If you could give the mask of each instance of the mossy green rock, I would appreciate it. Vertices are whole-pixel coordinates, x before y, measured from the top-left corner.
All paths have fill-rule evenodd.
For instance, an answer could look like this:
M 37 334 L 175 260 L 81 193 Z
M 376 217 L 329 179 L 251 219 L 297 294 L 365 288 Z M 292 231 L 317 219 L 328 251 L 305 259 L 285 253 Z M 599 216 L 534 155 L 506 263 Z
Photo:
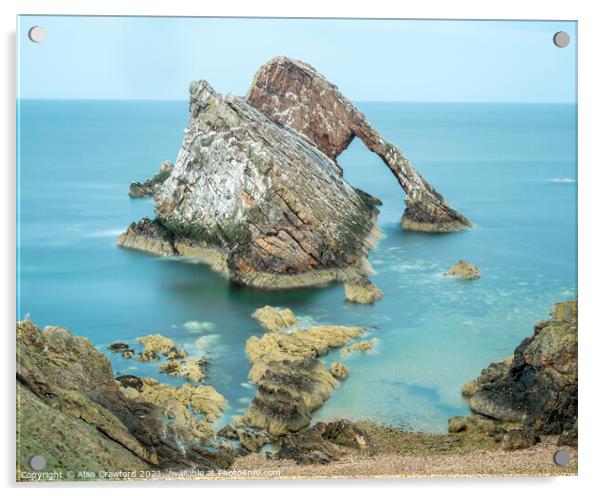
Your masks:
M 517 422 L 537 434 L 559 434 L 572 431 L 577 421 L 577 401 L 578 379 L 577 361 L 578 347 L 577 299 L 556 304 L 551 311 L 551 319 L 537 323 L 532 336 L 524 340 L 516 349 L 511 361 L 493 363 L 462 392 L 470 393 L 470 407 L 475 412 L 505 422 Z M 520 434 L 512 434 L 518 438 Z M 509 445 L 516 444 L 509 441 Z

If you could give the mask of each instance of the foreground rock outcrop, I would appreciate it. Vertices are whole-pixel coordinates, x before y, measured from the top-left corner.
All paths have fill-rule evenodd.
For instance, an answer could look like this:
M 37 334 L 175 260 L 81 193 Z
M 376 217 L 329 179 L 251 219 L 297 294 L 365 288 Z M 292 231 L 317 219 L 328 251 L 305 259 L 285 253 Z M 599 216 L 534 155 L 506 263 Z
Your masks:
M 170 395 L 158 393 L 164 390 L 156 383 L 147 383 L 133 376 L 124 379 L 134 394 L 124 394 L 123 384 L 114 379 L 109 360 L 86 339 L 72 334 L 62 327 L 47 327 L 42 331 L 29 321 L 17 323 L 17 372 L 18 464 L 24 468 L 30 456 L 41 453 L 47 456 L 47 469 L 84 469 L 121 470 L 125 468 L 181 468 L 214 469 L 227 468 L 233 461 L 232 450 L 214 443 L 211 434 L 210 423 L 223 408 L 218 394 L 207 386 L 200 390 L 189 385 L 183 386 Z M 188 415 L 188 408 L 182 404 L 184 398 L 205 415 L 202 422 Z
M 367 433 L 355 424 L 346 419 L 341 419 L 328 423 L 319 422 L 298 432 L 289 434 L 278 440 L 275 455 L 277 459 L 293 459 L 299 464 L 326 464 L 340 459 L 343 455 L 352 451 L 364 455 L 370 455 L 372 451 L 372 444 Z
M 310 424 L 312 412 L 322 405 L 331 394 L 338 382 L 332 372 L 328 370 L 318 358 L 333 348 L 339 347 L 364 333 L 363 328 L 336 326 L 322 326 L 298 330 L 288 333 L 270 332 L 259 338 L 253 336 L 247 341 L 246 348 L 247 354 L 252 365 L 248 378 L 257 385 L 256 396 L 239 421 L 243 425 L 264 430 L 275 436 L 280 436 L 297 431 Z
M 334 161 L 345 150 L 356 136 L 373 152 L 379 156 L 395 176 L 405 193 L 405 209 L 401 224 L 408 229 L 432 232 L 445 232 L 462 230 L 472 226 L 469 220 L 453 209 L 437 191 L 423 178 L 396 146 L 382 138 L 361 113 L 335 86 L 308 64 L 284 57 L 275 57 L 259 69 L 247 94 L 247 100 L 276 122 L 298 131 Z
M 463 395 L 470 397 L 470 408 L 476 413 L 501 422 L 517 424 L 522 434 L 510 431 L 500 437 L 510 449 L 536 441 L 536 435 L 562 434 L 561 443 L 577 444 L 577 398 L 578 386 L 577 365 L 578 331 L 577 299 L 557 304 L 552 308 L 550 319 L 536 323 L 533 336 L 525 339 L 516 349 L 512 358 L 489 366 L 474 380 L 463 387 Z

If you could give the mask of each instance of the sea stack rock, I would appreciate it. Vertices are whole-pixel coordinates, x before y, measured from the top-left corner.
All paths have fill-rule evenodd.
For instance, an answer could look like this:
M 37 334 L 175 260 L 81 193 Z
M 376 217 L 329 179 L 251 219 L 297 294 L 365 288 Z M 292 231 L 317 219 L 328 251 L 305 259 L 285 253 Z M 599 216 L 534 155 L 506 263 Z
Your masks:
M 430 232 L 441 232 L 460 231 L 472 226 L 470 221 L 452 208 L 438 192 L 423 178 L 396 146 L 386 141 L 379 134 L 349 100 L 342 95 L 338 88 L 308 64 L 284 57 L 275 57 L 259 69 L 247 94 L 247 101 L 276 122 L 297 131 L 334 161 L 349 145 L 355 136 L 359 137 L 369 149 L 380 157 L 395 176 L 405 193 L 405 209 L 402 219 L 402 226 L 407 229 Z
M 242 98 L 218 94 L 206 81 L 196 81 L 190 85 L 190 119 L 185 132 L 183 144 L 172 172 L 155 195 L 156 219 L 133 224 L 118 240 L 118 245 L 166 255 L 186 255 L 205 261 L 235 281 L 256 287 L 271 288 L 310 286 L 361 276 L 367 273 L 365 257 L 378 234 L 375 224 L 378 210 L 342 178 L 334 161 L 295 131 L 276 123 Z

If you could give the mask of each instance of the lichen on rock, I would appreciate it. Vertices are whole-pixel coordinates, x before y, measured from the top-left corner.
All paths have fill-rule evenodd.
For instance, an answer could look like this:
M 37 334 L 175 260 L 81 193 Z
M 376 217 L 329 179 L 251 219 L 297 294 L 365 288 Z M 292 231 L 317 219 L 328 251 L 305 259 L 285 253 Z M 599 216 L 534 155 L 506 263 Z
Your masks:
M 249 375 L 250 380 L 257 384 L 256 396 L 239 421 L 243 425 L 266 430 L 271 434 L 278 436 L 299 430 L 308 425 L 311 419 L 311 413 L 323 404 L 337 385 L 337 380 L 318 358 L 326 353 L 332 348 L 340 347 L 350 340 L 364 333 L 363 328 L 336 326 L 323 326 L 297 330 L 289 333 L 270 332 L 265 334 L 260 338 L 253 336 L 247 341 L 246 348 L 247 354 L 252 365 Z
M 379 339 L 375 337 L 369 340 L 362 340 L 340 350 L 340 355 L 346 355 L 352 352 L 364 351 L 369 351 L 373 349 L 374 345 L 378 343 Z
M 553 435 L 563 434 L 566 439 L 576 439 L 577 411 L 577 352 L 578 346 L 577 299 L 554 305 L 551 312 L 551 319 L 535 323 L 533 336 L 527 338 L 515 349 L 513 357 L 490 365 L 474 380 L 463 387 L 462 393 L 470 398 L 470 407 L 475 413 L 505 423 L 518 424 L 511 435 L 509 431 L 504 439 L 508 449 L 531 445 L 535 435 Z
M 170 359 L 182 359 L 187 356 L 187 352 L 184 350 L 179 350 L 175 345 L 174 341 L 159 334 L 142 336 L 138 338 L 138 342 L 144 347 L 138 358 L 141 361 L 147 361 L 158 360 L 161 355 Z
M 179 376 L 194 382 L 201 382 L 205 376 L 205 369 L 207 362 L 204 358 L 198 358 L 181 359 L 173 358 L 169 359 L 160 365 L 160 371 L 168 375 L 175 376 Z
M 213 443 L 210 423 L 220 416 L 224 406 L 223 397 L 209 386 L 194 388 L 190 385 L 181 386 L 170 395 L 159 393 L 166 390 L 155 381 L 149 393 L 149 383 L 132 376 L 122 376 L 122 383 L 114 379 L 110 363 L 87 339 L 74 335 L 63 327 L 47 327 L 42 331 L 29 321 L 17 322 L 17 415 L 22 421 L 18 423 L 18 464 L 26 471 L 26 461 L 41 448 L 43 453 L 48 455 L 48 470 L 58 469 L 75 470 L 80 469 L 121 470 L 125 467 L 178 469 L 182 468 L 213 469 L 227 468 L 233 460 L 232 451 Z M 187 409 L 182 402 L 187 401 L 190 407 L 204 415 L 203 421 L 187 419 L 203 428 L 193 429 L 185 422 Z M 166 418 L 176 418 L 176 409 L 182 422 L 165 422 Z M 54 425 L 57 429 L 38 430 L 40 425 Z M 172 404 L 163 400 L 171 395 Z M 126 389 L 134 394 L 124 395 Z M 72 448 L 73 453 L 61 451 Z
M 452 266 L 449 270 L 444 273 L 445 276 L 455 277 L 460 279 L 471 280 L 479 279 L 481 275 L 479 268 L 475 265 L 464 260 L 460 260 Z
M 268 305 L 257 309 L 252 315 L 262 326 L 264 328 L 269 331 L 276 331 L 296 325 L 298 323 L 298 319 L 290 309 L 286 308 L 282 309 L 278 309 Z
M 346 379 L 349 375 L 349 370 L 347 366 L 340 362 L 333 362 L 329 369 L 330 373 L 337 379 Z
M 346 299 L 351 302 L 361 304 L 372 304 L 384 297 L 382 291 L 366 278 L 362 278 L 360 279 L 355 279 L 345 282 L 344 286 Z

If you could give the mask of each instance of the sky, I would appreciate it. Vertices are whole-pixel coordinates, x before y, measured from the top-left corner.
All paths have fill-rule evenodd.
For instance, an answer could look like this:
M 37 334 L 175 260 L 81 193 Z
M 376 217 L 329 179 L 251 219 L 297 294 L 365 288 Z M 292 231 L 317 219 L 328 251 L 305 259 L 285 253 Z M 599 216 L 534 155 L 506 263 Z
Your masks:
M 204 78 L 220 93 L 245 94 L 257 69 L 274 56 L 283 55 L 308 62 L 335 84 L 353 101 L 576 102 L 576 21 L 471 21 L 199 18 L 20 16 L 17 20 L 19 97 L 47 99 L 120 99 L 187 100 L 190 81 Z M 42 43 L 32 43 L 27 36 L 29 28 L 37 24 L 45 29 L 46 37 Z M 565 48 L 557 48 L 552 41 L 554 33 L 563 30 L 571 36 L 571 44 Z

